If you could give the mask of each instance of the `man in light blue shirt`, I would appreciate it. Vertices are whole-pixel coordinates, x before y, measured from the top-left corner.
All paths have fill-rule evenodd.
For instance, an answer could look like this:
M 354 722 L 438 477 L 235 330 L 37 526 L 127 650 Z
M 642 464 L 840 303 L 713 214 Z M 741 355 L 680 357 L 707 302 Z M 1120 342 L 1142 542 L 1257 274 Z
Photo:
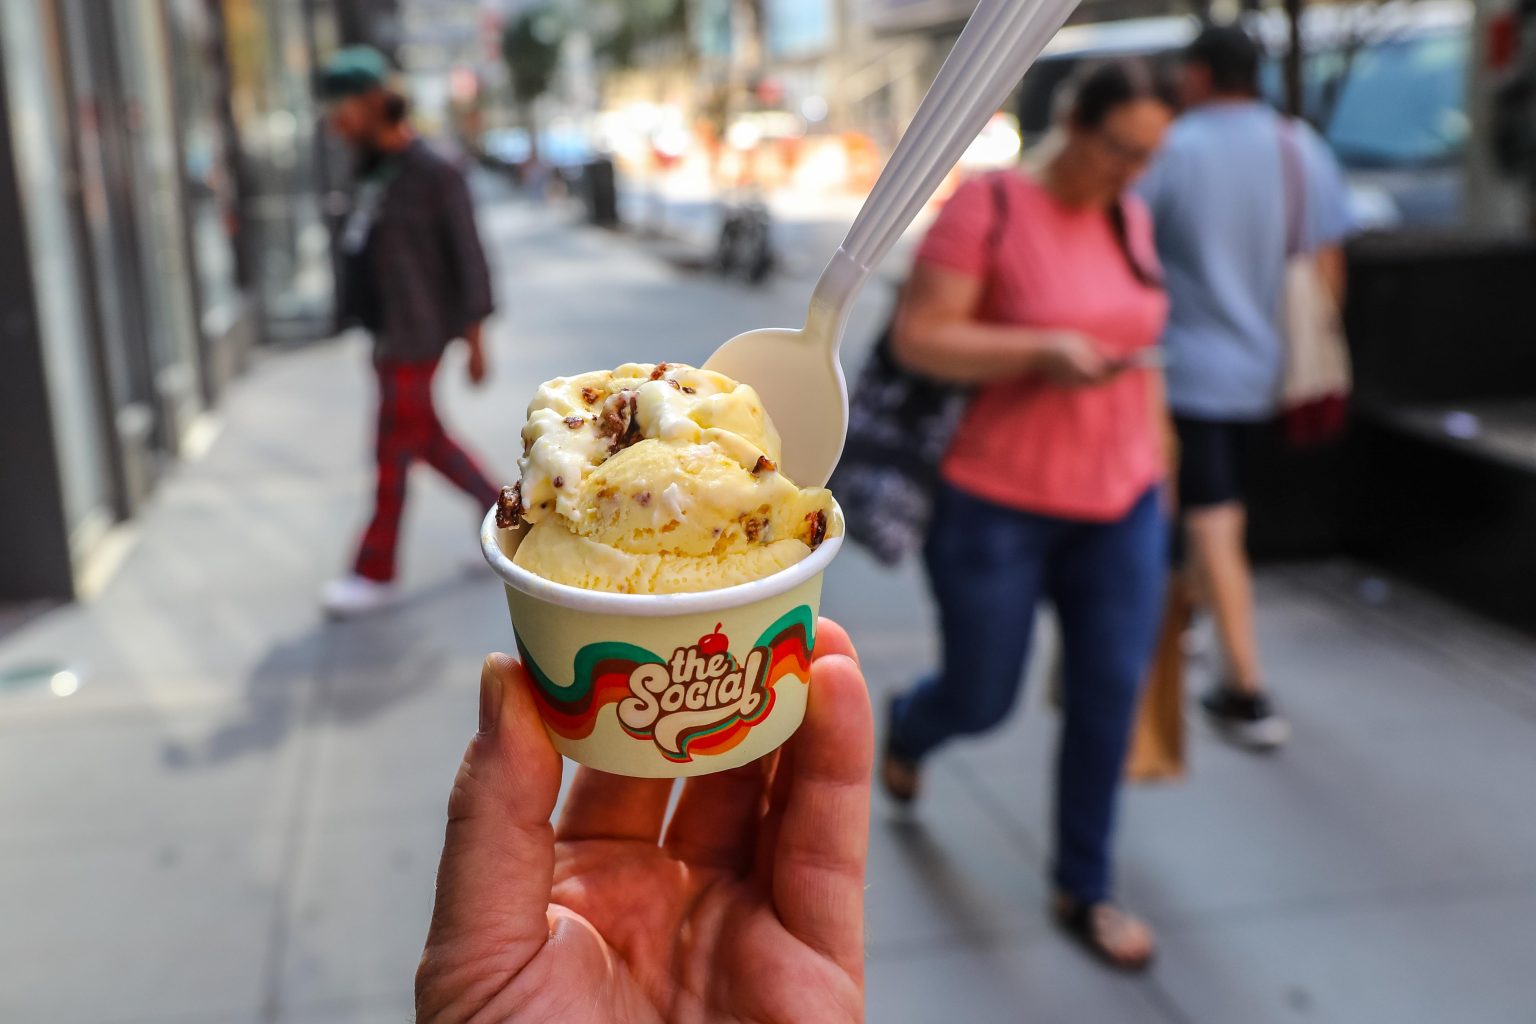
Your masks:
M 1207 28 L 1185 51 L 1181 87 L 1187 109 L 1169 132 L 1164 148 L 1138 187 L 1154 217 L 1158 250 L 1171 303 L 1164 339 L 1168 395 L 1180 441 L 1179 489 L 1189 553 L 1202 595 L 1210 604 L 1227 661 L 1227 675 L 1202 703 L 1225 732 L 1253 747 L 1272 747 L 1284 741 L 1289 731 L 1264 692 L 1253 629 L 1251 574 L 1244 549 L 1246 518 L 1242 489 L 1246 448 L 1255 425 L 1276 415 L 1286 357 L 1277 321 L 1287 258 L 1296 252 L 1312 253 L 1339 298 L 1343 292 L 1342 241 L 1352 226 L 1342 174 L 1325 144 L 1309 127 L 1280 116 L 1258 97 L 1259 50 L 1239 27 Z

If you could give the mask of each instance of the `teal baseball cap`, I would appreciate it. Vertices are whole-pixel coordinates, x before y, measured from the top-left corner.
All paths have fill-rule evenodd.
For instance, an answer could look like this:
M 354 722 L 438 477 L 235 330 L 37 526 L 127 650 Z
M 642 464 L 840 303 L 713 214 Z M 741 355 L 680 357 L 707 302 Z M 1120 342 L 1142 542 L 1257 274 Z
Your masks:
M 352 45 L 337 50 L 325 61 L 318 74 L 318 91 L 322 99 L 331 100 L 364 93 L 384 86 L 390 74 L 390 66 L 387 58 L 378 50 L 368 45 Z

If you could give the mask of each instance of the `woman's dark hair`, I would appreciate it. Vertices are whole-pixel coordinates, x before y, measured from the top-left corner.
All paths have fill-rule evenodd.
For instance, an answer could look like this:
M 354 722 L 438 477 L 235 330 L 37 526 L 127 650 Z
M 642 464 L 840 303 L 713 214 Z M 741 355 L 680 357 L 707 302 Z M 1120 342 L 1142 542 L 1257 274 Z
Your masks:
M 1171 85 L 1145 62 L 1137 60 L 1118 60 L 1091 65 L 1076 77 L 1071 85 L 1068 120 L 1075 127 L 1090 130 L 1100 128 L 1111 112 L 1128 103 L 1151 99 L 1174 109 L 1176 103 Z
M 1090 66 L 1073 84 L 1067 118 L 1072 127 L 1089 131 L 1098 130 L 1113 111 L 1129 103 L 1151 99 L 1175 110 L 1176 104 L 1171 84 L 1144 61 L 1120 60 Z M 1161 287 L 1161 277 L 1136 256 L 1129 241 L 1124 199 L 1117 199 L 1106 211 L 1116 240 L 1129 268 L 1139 282 L 1148 287 Z
M 1242 28 L 1234 25 L 1206 27 L 1185 49 L 1183 59 L 1185 63 L 1201 66 L 1209 71 L 1212 89 L 1221 94 L 1251 96 L 1258 94 L 1258 74 L 1260 54 L 1257 44 Z

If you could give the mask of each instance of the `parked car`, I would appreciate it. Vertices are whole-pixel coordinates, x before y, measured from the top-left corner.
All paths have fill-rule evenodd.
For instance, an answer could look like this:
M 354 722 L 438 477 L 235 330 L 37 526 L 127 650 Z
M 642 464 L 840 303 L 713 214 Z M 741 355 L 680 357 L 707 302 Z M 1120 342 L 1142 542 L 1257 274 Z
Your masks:
M 1461 221 L 1469 122 L 1465 97 L 1471 46 L 1472 4 L 1463 0 L 1421 0 L 1415 3 L 1309 7 L 1302 21 L 1304 107 L 1346 169 L 1355 214 L 1366 227 L 1451 226 Z M 1025 141 L 1032 141 L 1048 130 L 1057 90 L 1083 61 L 1139 56 L 1170 68 L 1200 29 L 1197 20 L 1185 17 L 1162 17 L 1066 27 L 1059 33 L 1024 79 L 1017 110 Z M 1272 11 L 1252 16 L 1244 22 L 1269 54 L 1260 76 L 1265 95 L 1278 105 L 1283 95 L 1282 57 L 1288 48 L 1288 27 L 1282 13 Z M 1336 101 L 1326 110 L 1326 97 L 1336 90 Z

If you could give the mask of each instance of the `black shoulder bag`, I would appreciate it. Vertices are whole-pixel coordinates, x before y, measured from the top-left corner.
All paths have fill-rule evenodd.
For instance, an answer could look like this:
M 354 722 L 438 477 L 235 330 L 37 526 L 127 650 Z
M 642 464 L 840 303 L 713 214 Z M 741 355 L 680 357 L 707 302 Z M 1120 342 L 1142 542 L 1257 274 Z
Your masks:
M 852 390 L 848 436 L 842 457 L 829 483 L 845 515 L 847 536 L 887 565 L 893 565 L 922 546 L 931 516 L 940 465 L 968 402 L 971 389 L 934 380 L 902 367 L 894 356 L 892 342 L 894 313 L 877 341 Z M 1007 197 L 1002 176 L 991 179 L 996 216 L 987 241 L 989 252 L 994 258 L 1007 226 Z

